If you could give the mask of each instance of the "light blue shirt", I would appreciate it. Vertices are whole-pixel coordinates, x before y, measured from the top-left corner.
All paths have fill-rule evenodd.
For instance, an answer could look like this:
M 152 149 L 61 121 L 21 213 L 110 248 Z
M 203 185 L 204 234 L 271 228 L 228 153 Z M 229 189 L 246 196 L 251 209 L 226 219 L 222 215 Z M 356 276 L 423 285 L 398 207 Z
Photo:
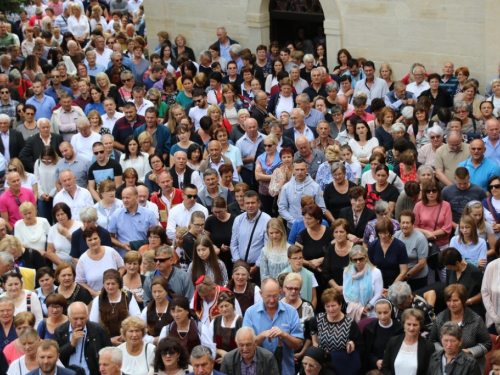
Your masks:
M 247 309 L 243 321 L 243 326 L 252 327 L 257 335 L 266 330 L 276 327 L 296 338 L 304 339 L 302 328 L 297 311 L 291 306 L 280 301 L 278 303 L 278 309 L 275 314 L 273 319 L 271 319 L 264 307 L 264 303 L 261 301 Z M 283 347 L 282 374 L 295 374 L 294 355 L 294 350 L 287 345 L 285 341 L 282 341 Z M 278 337 L 270 341 L 266 339 L 262 342 L 261 346 L 266 349 L 274 353 L 278 345 Z
M 114 213 L 110 219 L 108 231 L 111 233 L 116 234 L 119 242 L 128 243 L 132 241 L 143 240 L 147 240 L 147 232 L 150 227 L 157 225 L 157 220 L 155 214 L 150 210 L 139 205 L 138 206 L 136 211 L 134 214 L 130 214 L 128 210 L 124 207 Z
M 469 262 L 477 267 L 478 267 L 478 259 L 487 259 L 487 249 L 485 240 L 480 238 L 478 240 L 477 244 L 470 243 L 467 247 L 464 243 L 459 243 L 459 234 L 451 238 L 450 247 L 456 248 L 460 253 L 465 261 Z
M 488 136 L 482 139 L 485 143 L 486 151 L 484 155 L 487 158 L 491 160 L 497 164 L 498 165 L 500 165 L 500 140 L 496 142 L 496 146 L 493 146 Z
M 256 155 L 256 153 L 259 144 L 264 138 L 264 134 L 258 133 L 256 141 L 254 142 L 249 138 L 247 133 L 245 133 L 242 138 L 237 141 L 236 146 L 240 149 L 242 157 L 244 158 Z M 244 168 L 251 170 L 253 170 L 255 162 L 250 162 L 252 163 L 244 164 Z
M 56 105 L 54 99 L 44 94 L 41 102 L 37 101 L 36 96 L 29 98 L 26 102 L 26 104 L 30 104 L 35 106 L 36 108 L 35 120 L 43 118 L 51 119 L 52 115 L 52 110 Z
M 267 231 L 267 224 L 271 217 L 267 214 L 259 210 L 256 216 L 253 220 L 249 220 L 246 212 L 236 217 L 233 224 L 232 231 L 231 244 L 230 248 L 233 262 L 234 262 L 240 259 L 245 260 L 246 251 L 249 243 L 252 230 L 259 215 L 261 215 L 256 227 L 254 233 L 248 254 L 247 262 L 260 266 L 260 257 L 262 249 L 268 240 Z
M 227 61 L 232 61 L 232 59 L 229 53 L 229 50 L 231 45 L 229 40 L 228 39 L 227 46 L 225 46 L 221 43 L 219 42 L 220 51 L 219 55 Z
M 465 167 L 468 169 L 470 176 L 470 182 L 480 186 L 487 192 L 487 183 L 490 178 L 496 175 L 500 175 L 500 169 L 498 165 L 492 160 L 485 157 L 479 165 L 478 167 L 474 167 L 472 163 L 472 156 L 466 160 L 462 161 L 457 167 Z
M 317 127 L 318 122 L 325 119 L 323 113 L 317 110 L 312 108 L 304 119 L 304 123 L 309 126 L 315 128 Z
M 96 64 L 94 68 L 92 69 L 89 65 L 87 61 L 85 59 L 85 62 L 84 62 L 87 68 L 89 76 L 94 76 L 94 77 L 99 73 L 104 72 L 106 71 L 106 67 L 102 66 L 103 65 Z
M 348 70 L 341 75 L 347 75 L 351 76 L 351 87 L 354 88 L 357 82 L 361 80 L 366 78 L 363 69 L 359 69 L 359 72 L 357 77 L 353 77 L 349 70 Z
M 90 372 L 87 363 L 85 359 L 85 346 L 84 344 L 86 339 L 87 331 L 86 325 L 83 329 L 84 333 L 85 331 L 85 336 L 77 342 L 74 353 L 70 356 L 69 361 L 69 365 L 76 365 L 82 367 L 85 371 L 87 375 L 90 375 Z M 73 328 L 70 323 L 69 328 L 69 339 L 71 342 L 73 332 Z

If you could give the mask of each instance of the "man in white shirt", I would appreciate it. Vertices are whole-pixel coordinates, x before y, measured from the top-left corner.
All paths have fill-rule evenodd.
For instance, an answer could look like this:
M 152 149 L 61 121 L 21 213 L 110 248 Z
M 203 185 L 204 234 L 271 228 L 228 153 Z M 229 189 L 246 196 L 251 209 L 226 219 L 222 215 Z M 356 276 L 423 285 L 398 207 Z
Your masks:
M 200 120 L 202 117 L 207 115 L 208 108 L 207 95 L 206 91 L 202 89 L 195 89 L 193 92 L 193 106 L 189 112 L 189 116 L 194 124 L 195 129 L 199 131 L 200 125 Z
M 188 226 L 193 212 L 200 211 L 204 213 L 206 218 L 208 217 L 208 210 L 202 205 L 196 202 L 198 195 L 198 189 L 193 184 L 185 184 L 183 190 L 183 203 L 172 208 L 169 213 L 167 225 L 167 237 L 175 243 L 175 231 L 178 226 Z
M 97 133 L 92 132 L 90 127 L 90 123 L 87 117 L 81 117 L 76 120 L 76 126 L 79 132 L 79 133 L 73 136 L 71 140 L 71 144 L 76 153 L 84 157 L 89 160 L 92 160 L 93 154 L 92 147 L 95 142 L 100 142 L 101 136 Z
M 354 95 L 355 97 L 356 93 L 361 91 L 366 93 L 368 99 L 366 104 L 370 105 L 372 100 L 376 98 L 380 98 L 384 99 L 385 95 L 389 92 L 388 87 L 386 81 L 382 79 L 375 76 L 375 64 L 371 61 L 367 61 L 363 66 L 364 71 L 366 78 L 361 80 L 357 82 L 355 88 Z
M 67 169 L 60 172 L 59 177 L 63 189 L 56 194 L 53 201 L 53 205 L 55 205 L 62 202 L 67 204 L 70 208 L 72 217 L 78 218 L 80 210 L 89 206 L 93 206 L 94 202 L 91 193 L 86 189 L 76 185 L 76 178 L 72 172 L 68 169 Z
M 160 223 L 160 219 L 158 206 L 147 199 L 149 199 L 149 189 L 144 185 L 139 185 L 138 187 L 137 185 L 138 197 L 138 204 L 143 207 L 148 209 L 148 210 L 152 211 L 157 219 L 158 223 Z
M 182 151 L 177 151 L 174 155 L 174 165 L 169 172 L 173 179 L 174 184 L 172 185 L 176 188 L 182 189 L 187 184 L 193 184 L 200 190 L 204 187 L 203 183 L 198 172 L 194 170 L 187 166 L 187 156 L 186 152 Z
M 102 126 L 109 129 L 111 134 L 113 133 L 113 129 L 116 122 L 120 118 L 124 117 L 124 114 L 116 111 L 116 104 L 114 99 L 110 97 L 106 97 L 103 102 L 104 109 L 107 113 L 101 116 L 103 122 Z
M 110 49 L 106 48 L 105 44 L 105 40 L 104 37 L 100 36 L 96 36 L 94 39 L 95 48 L 94 50 L 96 54 L 96 64 L 105 67 L 107 67 L 109 62 L 111 59 L 111 54 L 114 52 Z
M 146 109 L 150 107 L 154 107 L 154 104 L 150 101 L 146 99 L 144 99 L 144 89 L 143 87 L 138 85 L 139 86 L 134 86 L 133 90 L 132 91 L 133 100 L 132 101 L 135 105 L 137 110 L 137 114 L 143 116 L 145 116 Z
M 430 88 L 429 83 L 425 80 L 426 72 L 425 67 L 421 64 L 416 64 L 412 71 L 415 81 L 409 84 L 406 88 L 407 92 L 410 92 L 414 94 L 415 98 L 418 98 L 422 92 Z

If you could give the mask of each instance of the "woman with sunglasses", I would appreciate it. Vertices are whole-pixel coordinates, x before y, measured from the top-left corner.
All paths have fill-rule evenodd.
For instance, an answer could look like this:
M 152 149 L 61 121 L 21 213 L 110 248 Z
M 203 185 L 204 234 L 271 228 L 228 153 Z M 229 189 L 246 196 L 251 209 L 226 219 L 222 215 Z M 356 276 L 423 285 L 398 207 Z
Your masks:
M 180 340 L 174 337 L 166 337 L 158 343 L 152 368 L 150 372 L 160 375 L 184 375 L 192 371 L 192 368 L 189 364 L 189 354 L 186 349 L 186 348 L 180 341 Z
M 25 122 L 26 117 L 25 116 L 25 104 L 23 103 L 18 103 L 16 107 L 16 114 L 14 118 L 13 125 L 13 129 L 15 129 Z M 21 97 L 24 97 L 24 92 L 23 95 L 20 94 Z
M 183 245 L 184 253 L 188 265 L 191 264 L 193 257 L 193 253 L 195 250 L 194 245 L 196 241 L 204 232 L 204 228 L 206 219 L 205 214 L 201 211 L 196 211 L 191 214 L 188 231 L 183 238 Z
M 452 216 L 451 205 L 442 199 L 440 184 L 434 179 L 423 182 L 422 189 L 422 200 L 416 203 L 414 210 L 415 216 L 415 228 L 424 234 L 428 241 L 433 241 L 441 250 L 447 247 L 449 236 L 452 230 Z M 429 283 L 433 282 L 434 273 L 430 273 Z M 445 270 L 440 272 L 443 282 L 445 278 Z
M 482 203 L 484 208 L 484 216 L 487 222 L 490 223 L 493 228 L 496 240 L 500 239 L 500 210 L 495 209 L 495 207 L 500 207 L 500 176 L 492 176 L 488 181 L 487 186 L 488 191 L 491 195 L 484 199 L 483 199 Z
M 35 115 L 37 111 L 36 107 L 30 104 L 24 104 L 24 112 L 23 114 L 24 122 L 19 123 L 16 129 L 17 131 L 21 132 L 25 141 L 30 137 L 39 133 L 36 120 L 35 119 Z

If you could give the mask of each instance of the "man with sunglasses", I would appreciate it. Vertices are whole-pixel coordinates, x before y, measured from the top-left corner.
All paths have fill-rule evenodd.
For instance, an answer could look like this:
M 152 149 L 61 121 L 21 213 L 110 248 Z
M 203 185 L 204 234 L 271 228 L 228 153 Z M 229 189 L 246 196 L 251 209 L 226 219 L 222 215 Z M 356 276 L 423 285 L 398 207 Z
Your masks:
M 485 157 L 484 155 L 486 151 L 485 142 L 480 139 L 474 139 L 470 144 L 469 148 L 471 157 L 463 161 L 459 165 L 459 167 L 465 167 L 468 169 L 470 176 L 470 181 L 475 184 L 478 185 L 487 191 L 487 182 L 492 177 L 500 174 L 500 168 L 495 162 L 490 159 Z
M 202 117 L 207 115 L 208 107 L 207 94 L 205 90 L 200 88 L 193 91 L 193 106 L 189 111 L 189 116 L 193 122 L 195 128 L 197 131 L 200 127 L 200 120 Z
M 5 220 L 8 233 L 12 233 L 14 225 L 18 220 L 22 220 L 23 218 L 18 207 L 23 203 L 28 201 L 36 205 L 36 201 L 32 190 L 21 187 L 21 179 L 19 173 L 13 170 L 8 173 L 6 179 L 9 187 L 0 197 L 0 216 Z
M 197 202 L 198 194 L 198 190 L 196 186 L 191 184 L 185 184 L 183 189 L 183 202 L 171 209 L 169 215 L 167 223 L 167 236 L 174 244 L 175 240 L 175 231 L 178 226 L 183 226 L 187 227 L 189 225 L 192 213 L 196 211 L 200 211 L 204 213 L 205 217 L 208 217 L 208 212 L 207 208 Z
M 112 75 L 113 76 L 112 72 L 113 68 L 118 68 L 120 72 L 120 73 L 126 70 L 130 70 L 131 71 L 135 74 L 135 72 L 131 69 L 125 65 L 125 61 L 123 60 L 128 59 L 131 63 L 131 60 L 125 57 L 124 57 L 122 52 L 113 52 L 110 57 L 109 64 L 106 65 L 107 67 L 106 73 L 111 81 L 113 79 Z
M 120 186 L 122 183 L 122 177 L 123 171 L 121 166 L 118 161 L 110 158 L 106 155 L 103 143 L 101 142 L 95 142 L 92 147 L 92 150 L 96 160 L 90 167 L 88 173 L 88 189 L 95 201 L 100 202 L 101 198 L 98 192 L 100 183 L 105 180 L 109 180 L 114 181 L 116 186 Z
M 11 124 L 12 124 L 16 115 L 16 108 L 19 103 L 11 98 L 9 87 L 6 85 L 0 85 L 0 114 L 5 114 L 9 116 L 11 120 Z
M 194 287 L 189 274 L 183 270 L 173 266 L 174 262 L 173 253 L 173 249 L 169 246 L 162 246 L 156 250 L 154 261 L 156 265 L 156 271 L 149 273 L 144 282 L 143 287 L 144 292 L 143 297 L 143 302 L 146 307 L 152 299 L 151 283 L 155 277 L 164 277 L 168 281 L 170 289 L 171 289 L 178 295 L 184 296 L 190 300 L 194 297 Z
M 59 102 L 57 95 L 57 91 L 61 89 L 65 90 L 71 97 L 73 100 L 73 95 L 72 90 L 68 87 L 62 85 L 61 82 L 61 77 L 60 73 L 57 69 L 53 69 L 51 72 L 51 87 L 45 90 L 44 94 L 54 99 L 54 102 Z

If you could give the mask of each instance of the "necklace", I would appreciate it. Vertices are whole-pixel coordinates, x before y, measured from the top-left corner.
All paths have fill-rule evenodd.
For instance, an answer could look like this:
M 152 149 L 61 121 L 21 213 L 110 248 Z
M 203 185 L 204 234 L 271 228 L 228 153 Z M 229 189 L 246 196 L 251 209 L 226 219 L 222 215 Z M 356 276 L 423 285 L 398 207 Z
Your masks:
M 335 248 L 340 252 L 346 251 L 344 250 L 348 247 L 348 243 L 346 241 L 346 245 L 342 248 L 338 247 Z
M 119 302 L 113 303 L 110 302 L 111 308 L 112 306 L 112 310 L 111 314 L 114 314 L 115 310 L 116 307 Z
M 190 325 L 188 322 L 187 331 L 186 330 L 184 336 L 181 335 L 181 331 L 179 326 L 177 332 L 178 334 L 182 341 L 183 340 L 187 337 L 188 333 L 189 334 Z

